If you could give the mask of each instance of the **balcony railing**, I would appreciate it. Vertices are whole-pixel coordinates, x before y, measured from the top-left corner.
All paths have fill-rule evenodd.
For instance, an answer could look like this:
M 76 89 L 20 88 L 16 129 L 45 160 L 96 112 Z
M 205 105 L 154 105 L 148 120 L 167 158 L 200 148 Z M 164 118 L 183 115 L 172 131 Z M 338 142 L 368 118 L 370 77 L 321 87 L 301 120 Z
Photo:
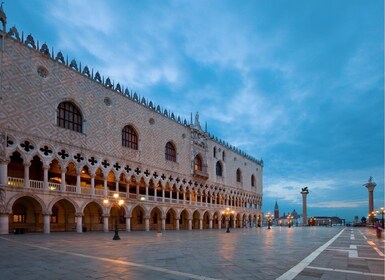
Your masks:
M 193 175 L 196 177 L 198 177 L 206 180 L 207 179 L 209 178 L 209 175 L 207 171 L 207 167 L 206 166 L 202 166 L 202 170 L 200 170 L 194 169 Z
M 149 201 L 169 203 L 176 204 L 198 205 L 208 207 L 226 207 L 226 205 L 220 204 L 213 204 L 202 201 L 202 204 L 199 199 L 198 201 L 183 200 L 184 197 L 177 199 L 166 197 L 139 195 L 139 196 L 135 193 L 118 192 L 120 197 L 126 199 Z M 104 196 L 104 189 L 95 188 L 95 192 L 93 195 L 90 187 L 80 187 L 81 194 L 87 195 Z M 8 177 L 8 186 L 13 187 L 19 187 L 24 188 L 24 178 Z M 29 180 L 29 184 L 31 189 L 44 189 L 44 182 L 35 180 Z M 55 192 L 62 192 L 62 184 L 56 183 L 48 182 L 48 190 Z M 65 192 L 72 193 L 77 193 L 77 187 L 72 185 L 65 185 Z M 246 207 L 228 206 L 235 209 L 239 209 L 241 210 L 247 208 L 260 209 L 260 207 L 255 205 L 251 206 Z M 108 190 L 108 196 L 113 196 L 116 191 Z

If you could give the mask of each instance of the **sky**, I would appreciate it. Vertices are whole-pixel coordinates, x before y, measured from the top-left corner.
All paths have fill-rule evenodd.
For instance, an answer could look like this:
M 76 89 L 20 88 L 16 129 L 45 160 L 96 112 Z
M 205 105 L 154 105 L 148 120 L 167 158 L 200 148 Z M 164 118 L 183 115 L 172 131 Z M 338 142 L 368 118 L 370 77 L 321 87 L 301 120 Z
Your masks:
M 355 216 L 362 217 L 368 215 L 368 190 L 363 186 L 371 175 L 377 185 L 374 191 L 374 210 L 384 206 L 384 4 L 382 0 L 307 0 L 285 1 L 246 0 L 240 1 L 223 0 L 195 1 L 73 0 L 7 0 L 3 5 L 7 18 L 7 29 L 15 25 L 20 33 L 32 34 L 35 39 L 76 60 L 166 109 L 189 120 L 191 113 L 199 112 L 201 124 L 206 122 L 210 133 L 253 156 L 264 161 L 263 178 L 263 212 L 274 211 L 274 205 L 277 200 L 281 214 L 295 210 L 302 214 L 301 188 L 308 187 L 307 206 L 308 216 L 338 216 L 352 222 Z

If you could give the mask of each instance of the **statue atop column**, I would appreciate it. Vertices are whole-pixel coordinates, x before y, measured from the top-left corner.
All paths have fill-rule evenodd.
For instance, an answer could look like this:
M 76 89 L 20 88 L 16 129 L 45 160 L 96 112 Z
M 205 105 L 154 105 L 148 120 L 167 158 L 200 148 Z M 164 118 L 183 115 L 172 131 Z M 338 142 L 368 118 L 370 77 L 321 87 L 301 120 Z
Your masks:
M 309 192 L 308 187 L 303 187 L 305 188 L 302 188 L 301 192 L 303 200 L 303 224 L 304 226 L 307 225 L 307 195 Z
M 374 188 L 376 187 L 376 183 L 373 181 L 373 177 L 371 176 L 370 176 L 367 183 L 366 183 L 362 185 L 368 189 L 368 197 L 369 201 L 368 202 L 369 206 L 368 210 L 369 208 L 368 214 L 371 214 L 374 210 L 373 196 Z M 373 222 L 374 216 L 370 215 L 368 216 L 371 217 L 372 221 L 369 222 Z

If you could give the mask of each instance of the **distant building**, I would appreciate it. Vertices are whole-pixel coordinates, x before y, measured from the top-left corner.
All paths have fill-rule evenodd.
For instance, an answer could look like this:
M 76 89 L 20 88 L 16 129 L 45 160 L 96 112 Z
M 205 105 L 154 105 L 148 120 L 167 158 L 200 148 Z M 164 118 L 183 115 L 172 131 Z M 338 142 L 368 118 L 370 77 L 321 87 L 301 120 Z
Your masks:
M 296 212 L 295 208 L 292 212 L 287 214 L 284 212 L 282 216 L 278 218 L 275 219 L 275 224 L 281 226 L 287 226 L 289 223 L 289 219 L 292 226 L 293 225 L 300 225 L 301 223 L 300 217 L 302 217 Z M 290 219 L 289 217 L 290 214 Z
M 274 219 L 278 219 L 279 217 L 279 207 L 277 203 L 277 201 L 276 201 L 274 209 Z
M 345 220 L 335 216 L 330 217 L 326 216 L 314 216 L 309 219 L 309 225 L 314 226 L 326 226 L 341 225 L 345 225 Z

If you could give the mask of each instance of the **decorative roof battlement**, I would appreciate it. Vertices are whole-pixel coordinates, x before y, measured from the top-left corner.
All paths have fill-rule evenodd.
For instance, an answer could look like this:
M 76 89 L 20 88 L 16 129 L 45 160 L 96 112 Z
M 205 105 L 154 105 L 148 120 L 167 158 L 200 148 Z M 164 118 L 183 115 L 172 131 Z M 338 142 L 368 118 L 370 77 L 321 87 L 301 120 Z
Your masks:
M 199 117 L 197 114 L 194 124 L 192 120 L 190 122 L 165 109 L 144 97 L 141 96 L 125 87 L 118 82 L 113 81 L 108 77 L 106 78 L 97 71 L 94 73 L 94 69 L 87 66 L 82 66 L 81 62 L 78 63 L 74 58 L 69 62 L 68 56 L 64 57 L 63 53 L 60 51 L 55 54 L 55 48 L 49 49 L 46 43 L 44 43 L 40 46 L 39 41 L 35 41 L 32 35 L 30 33 L 24 40 L 24 32 L 20 34 L 15 26 L 9 29 L 8 33 L 5 32 L 6 17 L 1 5 L 0 14 L 0 19 L 3 23 L 4 28 L 3 32 L 10 38 L 38 52 L 72 70 L 90 79 L 106 88 L 114 91 L 149 109 L 154 111 L 184 126 L 193 128 L 202 131 L 199 121 Z M 215 142 L 252 161 L 263 167 L 263 159 L 259 160 L 247 154 L 243 151 L 237 148 L 207 132 L 207 126 L 206 124 L 205 134 Z M 4 21 L 1 13 L 3 13 Z

